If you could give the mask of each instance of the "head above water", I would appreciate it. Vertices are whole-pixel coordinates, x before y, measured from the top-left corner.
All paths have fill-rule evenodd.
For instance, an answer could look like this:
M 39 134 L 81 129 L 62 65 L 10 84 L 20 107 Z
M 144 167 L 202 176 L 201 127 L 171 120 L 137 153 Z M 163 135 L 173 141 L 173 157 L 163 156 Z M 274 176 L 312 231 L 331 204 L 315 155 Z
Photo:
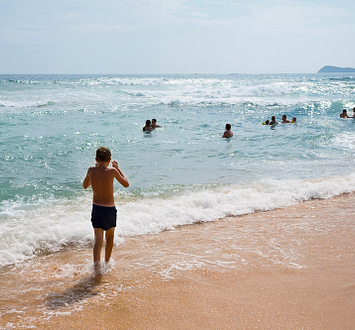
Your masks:
M 146 126 L 151 126 L 151 121 L 150 120 L 146 120 Z
M 231 128 L 231 124 L 229 124 L 227 123 L 225 127 L 226 130 L 230 130 Z
M 153 125 L 156 124 L 157 120 L 156 119 L 152 119 L 152 123 Z
M 109 162 L 111 159 L 111 153 L 109 149 L 105 147 L 99 147 L 96 151 L 96 161 L 99 162 Z

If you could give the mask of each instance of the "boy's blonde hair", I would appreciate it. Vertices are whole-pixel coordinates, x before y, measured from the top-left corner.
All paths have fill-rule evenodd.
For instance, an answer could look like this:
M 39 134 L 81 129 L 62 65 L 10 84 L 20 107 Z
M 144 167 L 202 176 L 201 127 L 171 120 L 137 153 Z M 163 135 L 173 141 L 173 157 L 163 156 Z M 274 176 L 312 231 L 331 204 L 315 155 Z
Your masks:
M 109 149 L 105 147 L 99 147 L 96 151 L 96 160 L 99 162 L 106 162 L 110 161 L 111 157 L 111 153 Z

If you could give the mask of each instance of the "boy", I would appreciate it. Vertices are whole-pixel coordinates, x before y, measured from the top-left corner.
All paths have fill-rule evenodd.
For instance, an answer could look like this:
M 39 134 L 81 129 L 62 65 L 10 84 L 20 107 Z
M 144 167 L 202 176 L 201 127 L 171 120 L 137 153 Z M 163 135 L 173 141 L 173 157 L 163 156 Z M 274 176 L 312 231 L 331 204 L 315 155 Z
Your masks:
M 282 117 L 282 122 L 280 122 L 284 124 L 287 123 L 291 123 L 291 121 L 287 119 L 287 117 L 288 116 L 284 115 Z
M 340 113 L 340 118 L 352 118 L 348 116 L 347 111 L 345 108 L 341 114 Z
M 152 127 L 153 129 L 158 128 L 162 127 L 161 126 L 156 124 L 157 122 L 157 120 L 156 119 L 152 119 Z
M 91 219 L 94 230 L 95 241 L 93 251 L 94 267 L 97 272 L 100 268 L 100 256 L 103 243 L 103 234 L 105 230 L 106 243 L 105 252 L 105 261 L 108 262 L 110 258 L 113 246 L 114 236 L 114 232 L 116 225 L 117 212 L 115 206 L 113 192 L 113 181 L 115 177 L 125 188 L 129 186 L 128 180 L 122 173 L 118 167 L 118 163 L 114 160 L 112 162 L 112 167 L 108 167 L 111 160 L 111 153 L 109 149 L 104 147 L 99 147 L 96 151 L 96 166 L 88 169 L 87 174 L 83 182 L 83 188 L 87 189 L 91 184 L 93 192 L 93 200 L 92 215 Z

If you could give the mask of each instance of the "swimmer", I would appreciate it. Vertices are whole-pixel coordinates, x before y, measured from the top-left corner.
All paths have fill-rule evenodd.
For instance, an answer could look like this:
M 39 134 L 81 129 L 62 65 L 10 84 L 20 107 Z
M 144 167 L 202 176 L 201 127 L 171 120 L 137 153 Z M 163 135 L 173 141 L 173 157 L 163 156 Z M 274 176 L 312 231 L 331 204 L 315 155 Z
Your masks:
M 291 121 L 291 123 L 296 123 L 297 120 L 296 117 L 293 117 Z
M 153 130 L 152 125 L 151 127 L 151 122 L 150 120 L 146 120 L 146 124 L 143 128 L 143 131 L 149 131 Z
M 162 126 L 156 124 L 157 120 L 156 119 L 152 119 L 152 126 L 151 124 L 152 129 L 159 128 Z
M 276 125 L 279 123 L 276 121 L 276 117 L 274 116 L 271 117 L 270 125 Z
M 222 138 L 229 138 L 233 136 L 233 132 L 231 130 L 231 125 L 227 123 L 225 127 L 226 130 L 223 135 Z
M 104 238 L 104 231 L 106 240 L 105 253 L 105 263 L 109 262 L 114 242 L 114 232 L 116 225 L 117 217 L 117 213 L 114 200 L 114 193 L 113 182 L 115 178 L 122 186 L 127 187 L 129 186 L 128 181 L 119 168 L 117 161 L 112 160 L 112 167 L 108 167 L 111 161 L 111 153 L 109 149 L 104 147 L 99 147 L 96 151 L 96 166 L 93 166 L 88 169 L 87 174 L 83 182 L 83 188 L 87 189 L 91 184 L 93 193 L 93 202 L 91 218 L 92 225 L 94 229 L 94 233 L 95 241 L 93 251 L 93 256 L 95 272 L 99 272 L 100 268 L 100 256 Z
M 286 123 L 290 123 L 290 120 L 288 120 L 286 115 L 283 115 L 282 118 L 282 122 L 281 123 L 285 124 Z
M 270 121 L 268 120 L 266 120 L 266 121 L 261 124 L 263 125 L 270 125 Z
M 340 113 L 340 118 L 352 118 L 348 116 L 347 111 L 345 108 L 341 114 Z

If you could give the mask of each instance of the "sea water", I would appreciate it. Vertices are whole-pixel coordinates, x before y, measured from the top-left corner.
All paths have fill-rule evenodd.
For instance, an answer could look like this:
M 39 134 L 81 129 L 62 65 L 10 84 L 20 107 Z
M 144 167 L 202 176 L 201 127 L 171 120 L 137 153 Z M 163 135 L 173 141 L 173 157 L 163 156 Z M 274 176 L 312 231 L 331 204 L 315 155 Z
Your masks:
M 345 107 L 351 116 L 355 102 L 355 75 L 334 74 L 270 75 L 195 75 L 0 75 L 0 267 L 15 264 L 29 258 L 73 247 L 92 245 L 93 233 L 90 220 L 92 191 L 82 189 L 82 181 L 89 166 L 95 165 L 95 151 L 100 146 L 107 146 L 131 185 L 126 189 L 115 182 L 115 198 L 118 214 L 115 243 L 121 243 L 125 238 L 172 229 L 177 226 L 207 221 L 216 221 L 224 216 L 237 215 L 269 210 L 315 198 L 327 198 L 344 193 L 355 191 L 354 153 L 355 149 L 355 119 L 340 119 L 339 115 Z M 274 115 L 280 123 L 283 113 L 290 118 L 297 117 L 297 123 L 268 126 L 261 124 Z M 147 133 L 142 131 L 145 120 L 155 118 L 161 127 Z M 234 135 L 231 139 L 221 139 L 226 122 L 231 124 Z

